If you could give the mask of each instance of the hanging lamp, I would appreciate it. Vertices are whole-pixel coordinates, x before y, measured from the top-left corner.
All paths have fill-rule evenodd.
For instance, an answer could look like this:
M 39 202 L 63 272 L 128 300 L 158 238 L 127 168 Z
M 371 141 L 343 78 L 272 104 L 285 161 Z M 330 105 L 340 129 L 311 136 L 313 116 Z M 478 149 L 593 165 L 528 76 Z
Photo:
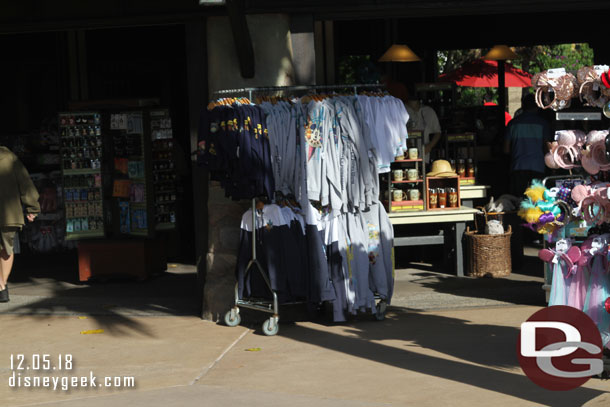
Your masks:
M 493 60 L 497 61 L 502 60 L 507 60 L 518 59 L 518 55 L 509 47 L 505 45 L 495 45 L 482 59 L 489 60 Z
M 411 62 L 422 61 L 407 45 L 397 44 L 393 44 L 381 57 L 378 62 Z

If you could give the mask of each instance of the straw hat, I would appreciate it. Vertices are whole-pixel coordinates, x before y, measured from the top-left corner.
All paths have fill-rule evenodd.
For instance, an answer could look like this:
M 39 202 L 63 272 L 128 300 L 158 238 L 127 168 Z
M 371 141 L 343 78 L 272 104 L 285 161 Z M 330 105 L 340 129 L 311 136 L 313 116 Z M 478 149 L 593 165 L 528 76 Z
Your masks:
M 427 173 L 427 177 L 453 177 L 457 176 L 456 171 L 452 170 L 451 165 L 448 161 L 444 160 L 435 160 L 432 165 L 431 171 Z

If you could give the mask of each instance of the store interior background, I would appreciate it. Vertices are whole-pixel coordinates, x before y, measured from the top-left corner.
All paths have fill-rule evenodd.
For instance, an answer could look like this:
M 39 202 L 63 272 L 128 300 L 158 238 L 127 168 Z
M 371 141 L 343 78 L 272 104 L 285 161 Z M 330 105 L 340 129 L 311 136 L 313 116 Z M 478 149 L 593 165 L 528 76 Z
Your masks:
M 190 165 L 190 137 L 186 128 L 188 124 L 185 38 L 184 25 L 129 28 L 113 28 L 72 32 L 67 31 L 46 33 L 7 35 L 0 36 L 0 47 L 4 53 L 3 62 L 0 67 L 0 75 L 3 91 L 0 101 L 0 119 L 4 124 L 0 132 L 0 143 L 26 153 L 20 156 L 31 174 L 60 170 L 59 164 L 40 164 L 39 155 L 51 152 L 41 134 L 49 132 L 57 134 L 57 117 L 59 112 L 82 108 L 78 104 L 93 103 L 106 106 L 123 106 L 137 100 L 153 100 L 155 105 L 169 108 L 176 141 L 182 156 L 176 166 L 182 175 L 180 181 L 184 187 L 181 202 L 182 219 L 176 231 L 165 234 L 168 261 L 195 265 L 192 188 Z M 21 279 L 30 276 L 52 276 L 69 281 L 76 281 L 78 277 L 77 253 L 75 249 L 56 250 L 48 253 L 37 253 L 22 244 L 22 254 L 16 256 L 13 279 Z
M 0 65 L 0 81 L 3 90 L 0 96 L 0 140 L 10 146 L 15 140 L 27 138 L 30 154 L 23 159 L 31 173 L 37 170 L 36 156 L 43 147 L 36 140 L 42 129 L 56 127 L 58 112 L 68 110 L 72 100 L 117 100 L 155 98 L 171 111 L 174 134 L 182 148 L 185 162 L 190 164 L 191 138 L 189 131 L 189 107 L 186 34 L 184 25 L 143 25 L 135 27 L 107 28 L 0 35 L 0 47 L 3 53 L 3 61 Z M 338 61 L 348 55 L 369 55 L 375 60 L 393 43 L 406 43 L 424 60 L 420 63 L 394 64 L 383 68 L 398 81 L 414 78 L 418 81 L 433 82 L 436 76 L 434 59 L 438 50 L 477 48 L 487 48 L 503 43 L 514 46 L 587 42 L 595 49 L 595 63 L 610 63 L 610 50 L 603 46 L 603 28 L 600 23 L 585 30 L 560 30 L 539 32 L 527 27 L 538 26 L 544 14 L 516 15 L 500 15 L 432 18 L 356 20 L 348 19 L 316 23 L 316 34 L 323 44 L 316 52 L 316 82 L 320 84 L 339 83 Z M 77 257 L 74 249 L 50 254 L 36 254 L 23 247 L 22 255 L 17 256 L 12 278 L 18 280 L 41 276 L 73 281 L 77 279 Z M 179 230 L 169 241 L 169 262 L 196 264 L 194 222 L 188 221 L 201 209 L 193 206 L 193 183 L 189 173 L 184 180 L 183 210 L 187 215 Z M 493 195 L 502 190 L 505 177 L 497 163 L 501 156 L 495 156 L 489 162 L 479 161 L 480 183 L 492 186 Z M 574 20 L 569 13 L 554 13 L 554 19 Z M 421 260 L 406 253 L 404 262 Z M 442 265 L 433 263 L 433 269 L 442 271 Z M 184 280 L 185 285 L 193 284 L 193 280 Z M 507 25 L 506 21 L 516 21 L 514 25 Z M 424 252 L 424 260 L 432 260 Z

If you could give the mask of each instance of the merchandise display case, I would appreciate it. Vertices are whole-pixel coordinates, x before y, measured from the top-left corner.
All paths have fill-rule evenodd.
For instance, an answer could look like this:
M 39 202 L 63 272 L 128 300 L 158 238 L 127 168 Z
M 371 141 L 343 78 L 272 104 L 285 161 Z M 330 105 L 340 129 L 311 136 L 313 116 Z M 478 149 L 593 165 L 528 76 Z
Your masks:
M 109 114 L 109 131 L 112 141 L 112 175 L 113 219 L 118 219 L 118 233 L 132 235 L 148 237 L 152 235 L 153 228 L 152 215 L 154 210 L 153 203 L 151 171 L 152 167 L 150 150 L 151 146 L 148 114 L 144 111 L 123 111 Z M 113 232 L 117 233 L 115 220 L 113 227 Z
M 179 199 L 173 152 L 173 140 L 171 120 L 168 108 L 134 108 L 84 112 L 59 113 L 64 198 L 66 215 L 66 239 L 79 239 L 126 236 L 154 237 L 155 230 L 174 229 L 176 224 L 175 205 Z
M 381 184 L 384 191 L 384 201 L 389 212 L 404 211 L 420 211 L 426 208 L 424 188 L 425 178 L 425 164 L 423 158 L 423 140 L 421 132 L 410 132 L 408 140 L 408 150 L 404 156 L 397 157 L 391 165 L 390 173 L 382 174 L 381 179 Z
M 154 110 L 150 112 L 151 126 L 153 174 L 155 214 L 155 226 L 157 230 L 170 230 L 176 228 L 176 206 L 180 197 L 177 186 L 176 167 L 174 160 L 174 142 L 169 110 L 165 109 L 160 110 Z
M 425 177 L 426 202 L 427 202 L 426 210 L 452 210 L 461 208 L 460 188 L 460 177 Z
M 62 162 L 63 190 L 63 200 L 65 204 L 66 228 L 66 239 L 76 239 L 102 237 L 105 235 L 104 208 L 104 194 L 102 181 L 103 144 L 102 121 L 101 112 L 72 112 L 59 114 L 59 128 Z
M 445 135 L 445 148 L 448 160 L 459 176 L 460 185 L 476 185 L 476 171 L 477 167 L 476 152 L 476 135 L 472 132 L 466 132 L 464 133 L 454 133 Z

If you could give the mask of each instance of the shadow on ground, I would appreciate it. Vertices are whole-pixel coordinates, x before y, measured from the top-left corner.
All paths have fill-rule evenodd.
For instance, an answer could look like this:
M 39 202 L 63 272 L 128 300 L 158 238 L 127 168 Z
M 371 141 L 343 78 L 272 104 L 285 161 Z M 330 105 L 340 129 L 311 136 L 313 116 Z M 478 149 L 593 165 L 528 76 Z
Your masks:
M 87 316 L 95 320 L 102 328 L 115 335 L 126 334 L 130 329 L 144 334 L 148 332 L 132 317 L 139 316 L 189 316 L 200 315 L 200 304 L 197 290 L 197 278 L 195 266 L 170 264 L 168 271 L 154 275 L 143 281 L 138 281 L 132 278 L 110 278 L 103 281 L 78 282 L 78 266 L 72 263 L 70 257 L 64 254 L 43 257 L 48 261 L 43 265 L 22 259 L 16 258 L 16 264 L 9 281 L 10 302 L 0 304 L 0 314 L 25 314 L 39 316 L 44 319 L 47 315 L 72 315 Z
M 315 329 L 315 326 L 298 324 L 281 326 L 280 335 L 297 341 L 391 366 L 462 383 L 479 388 L 504 394 L 542 405 L 561 406 L 574 406 L 581 405 L 605 392 L 583 387 L 575 389 L 568 393 L 548 391 L 535 385 L 524 375 L 509 371 L 519 367 L 516 352 L 518 329 L 506 326 L 475 324 L 466 320 L 416 312 L 394 307 L 383 322 L 358 321 L 348 324 L 346 335 L 327 330 Z M 413 347 L 435 350 L 439 356 L 422 353 Z M 399 341 L 391 343 L 380 343 L 392 340 Z

